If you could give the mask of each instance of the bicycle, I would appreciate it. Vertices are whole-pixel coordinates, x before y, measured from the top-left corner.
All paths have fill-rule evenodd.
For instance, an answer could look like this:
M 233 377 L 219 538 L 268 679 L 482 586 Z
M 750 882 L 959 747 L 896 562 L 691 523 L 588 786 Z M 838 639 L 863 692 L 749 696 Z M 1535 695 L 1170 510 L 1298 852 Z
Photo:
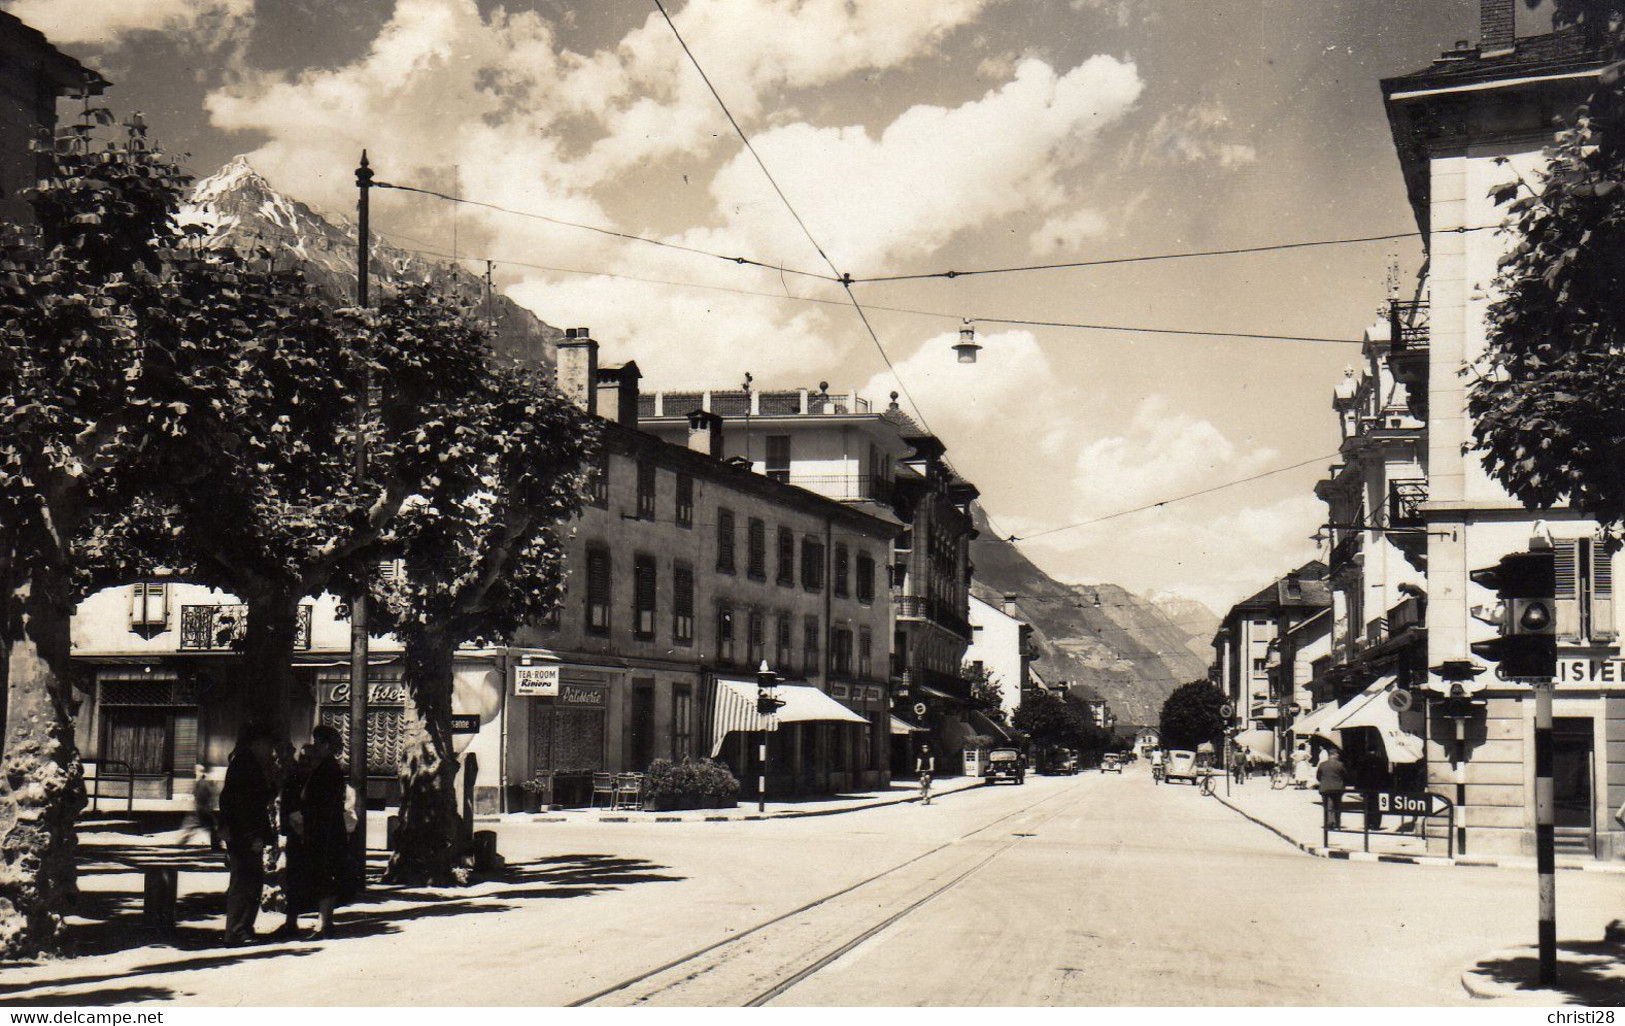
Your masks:
M 1272 790 L 1283 790 L 1291 785 L 1293 774 L 1290 768 L 1278 766 L 1271 770 L 1270 786 Z
M 1204 796 L 1213 796 L 1215 792 L 1215 785 L 1214 781 L 1215 775 L 1211 769 L 1202 773 L 1199 780 L 1199 785 L 1200 793 Z
M 931 792 L 932 776 L 928 773 L 921 773 L 919 780 L 920 793 L 922 800 L 922 804 L 927 805 L 931 804 Z

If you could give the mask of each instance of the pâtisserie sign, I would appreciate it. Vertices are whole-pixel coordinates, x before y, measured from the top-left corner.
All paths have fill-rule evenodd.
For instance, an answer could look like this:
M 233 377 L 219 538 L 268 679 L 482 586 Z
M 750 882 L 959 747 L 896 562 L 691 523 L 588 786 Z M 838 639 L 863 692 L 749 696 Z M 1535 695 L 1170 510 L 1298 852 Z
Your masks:
M 403 706 L 405 702 L 405 691 L 403 681 L 374 681 L 369 684 L 368 706 Z M 351 692 L 350 682 L 345 680 L 323 682 L 321 696 L 321 705 L 349 705 Z

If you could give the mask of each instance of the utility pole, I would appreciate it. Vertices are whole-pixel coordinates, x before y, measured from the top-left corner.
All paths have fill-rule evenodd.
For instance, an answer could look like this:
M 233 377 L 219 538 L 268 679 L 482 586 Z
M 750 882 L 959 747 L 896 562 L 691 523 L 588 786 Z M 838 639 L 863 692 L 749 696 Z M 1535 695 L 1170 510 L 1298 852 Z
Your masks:
M 1535 716 L 1534 733 L 1536 845 L 1539 901 L 1538 938 L 1539 958 L 1539 984 L 1544 987 L 1555 986 L 1557 981 L 1556 948 L 1554 790 L 1553 783 L 1553 714 L 1552 701 L 1553 683 L 1549 678 L 1535 682 Z
M 366 733 L 369 695 L 368 663 L 369 653 L 367 575 L 364 575 L 350 603 L 351 647 L 349 726 L 350 783 L 355 792 L 358 824 L 351 841 L 357 889 L 364 889 L 366 878 L 366 811 L 368 758 Z M 374 177 L 364 150 L 355 173 L 358 192 L 358 259 L 356 300 L 359 308 L 370 308 L 369 281 L 369 195 Z M 365 484 L 368 454 L 366 423 L 371 400 L 370 354 L 364 350 L 360 353 L 362 370 L 355 425 L 354 468 L 357 485 Z

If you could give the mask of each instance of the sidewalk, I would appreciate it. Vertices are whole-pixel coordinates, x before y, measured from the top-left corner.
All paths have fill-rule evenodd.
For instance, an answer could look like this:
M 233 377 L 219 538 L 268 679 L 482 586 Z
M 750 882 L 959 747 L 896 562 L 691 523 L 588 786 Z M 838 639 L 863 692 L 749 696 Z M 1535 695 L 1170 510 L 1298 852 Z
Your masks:
M 572 809 L 533 813 L 512 813 L 477 816 L 476 823 L 637 823 L 730 822 L 827 816 L 920 801 L 918 785 L 911 781 L 894 781 L 888 789 L 809 798 L 768 801 L 759 813 L 755 801 L 742 801 L 735 809 L 713 809 L 661 812 L 597 809 Z M 985 781 L 979 778 L 952 778 L 934 782 L 932 793 L 933 800 L 983 786 Z
M 1514 856 L 1447 856 L 1444 839 L 1372 834 L 1369 852 L 1364 850 L 1365 838 L 1359 831 L 1360 814 L 1345 812 L 1344 825 L 1354 830 L 1331 834 L 1329 848 L 1322 833 L 1322 810 L 1318 794 L 1312 790 L 1270 790 L 1268 777 L 1256 777 L 1243 784 L 1232 783 L 1227 796 L 1223 781 L 1217 782 L 1215 797 L 1223 804 L 1310 855 L 1326 858 L 1406 864 L 1534 869 L 1534 859 Z M 1558 869 L 1625 874 L 1625 863 L 1601 862 L 1592 859 L 1558 858 Z M 1390 830 L 1395 817 L 1386 817 Z

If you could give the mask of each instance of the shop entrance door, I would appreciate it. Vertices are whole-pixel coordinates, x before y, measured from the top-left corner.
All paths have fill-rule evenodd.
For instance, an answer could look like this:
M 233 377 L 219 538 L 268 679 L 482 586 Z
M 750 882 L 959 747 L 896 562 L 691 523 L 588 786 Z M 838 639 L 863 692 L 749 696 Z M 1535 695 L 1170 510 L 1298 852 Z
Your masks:
M 1590 717 L 1564 717 L 1553 719 L 1553 776 L 1555 845 L 1559 853 L 1595 854 L 1595 826 L 1593 817 L 1594 723 Z
M 632 690 L 630 734 L 628 747 L 629 759 L 628 770 L 634 772 L 646 772 L 654 757 L 655 725 L 655 706 L 654 685 L 652 681 L 635 680 Z

